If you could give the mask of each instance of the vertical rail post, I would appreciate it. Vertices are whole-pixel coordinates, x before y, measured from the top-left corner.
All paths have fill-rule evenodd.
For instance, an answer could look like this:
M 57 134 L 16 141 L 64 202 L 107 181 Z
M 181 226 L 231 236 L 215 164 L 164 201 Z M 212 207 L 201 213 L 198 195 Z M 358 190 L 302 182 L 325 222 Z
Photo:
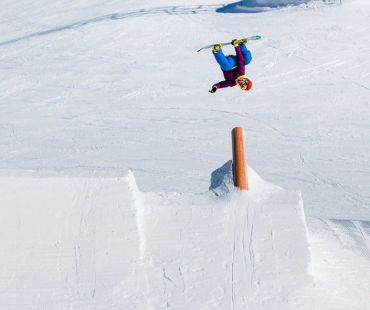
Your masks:
M 235 127 L 232 131 L 232 137 L 233 159 L 233 165 L 234 185 L 241 190 L 248 190 L 248 185 L 246 169 L 246 165 L 244 153 L 243 130 L 241 127 Z

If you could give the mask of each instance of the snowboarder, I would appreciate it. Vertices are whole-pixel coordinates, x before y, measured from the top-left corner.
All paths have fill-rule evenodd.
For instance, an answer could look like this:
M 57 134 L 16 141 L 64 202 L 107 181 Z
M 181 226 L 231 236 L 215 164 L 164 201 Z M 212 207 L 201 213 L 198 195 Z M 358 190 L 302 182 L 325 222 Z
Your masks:
M 251 62 L 252 58 L 251 53 L 242 41 L 237 40 L 233 39 L 231 43 L 235 48 L 236 52 L 236 55 L 224 56 L 220 43 L 213 46 L 212 51 L 217 62 L 220 66 L 224 76 L 225 80 L 217 83 L 213 85 L 211 90 L 208 91 L 211 93 L 215 93 L 218 88 L 232 87 L 236 85 L 240 86 L 242 90 L 246 91 L 250 90 L 252 86 L 252 81 L 245 76 L 245 65 L 247 65 Z

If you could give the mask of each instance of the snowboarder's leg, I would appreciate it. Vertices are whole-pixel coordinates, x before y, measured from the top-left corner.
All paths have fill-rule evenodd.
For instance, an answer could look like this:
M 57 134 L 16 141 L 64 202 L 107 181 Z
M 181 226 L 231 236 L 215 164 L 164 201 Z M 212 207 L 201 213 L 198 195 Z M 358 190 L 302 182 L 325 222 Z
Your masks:
M 215 53 L 213 53 L 215 58 L 217 62 L 221 67 L 222 70 L 226 71 L 230 71 L 235 66 L 235 62 L 232 57 L 226 57 L 223 52 L 222 49 L 220 49 Z
M 241 44 L 239 45 L 242 53 L 244 57 L 244 61 L 245 65 L 247 65 L 251 62 L 252 58 L 251 52 L 248 50 L 245 44 Z

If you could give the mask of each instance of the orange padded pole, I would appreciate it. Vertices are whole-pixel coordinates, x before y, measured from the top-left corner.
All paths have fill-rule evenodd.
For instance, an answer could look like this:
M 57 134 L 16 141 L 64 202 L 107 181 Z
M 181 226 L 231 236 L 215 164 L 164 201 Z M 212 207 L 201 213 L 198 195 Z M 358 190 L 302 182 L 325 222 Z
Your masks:
M 246 165 L 244 153 L 243 128 L 237 127 L 232 130 L 232 137 L 233 159 L 233 165 L 234 185 L 242 190 L 248 190 L 247 174 L 246 169 Z

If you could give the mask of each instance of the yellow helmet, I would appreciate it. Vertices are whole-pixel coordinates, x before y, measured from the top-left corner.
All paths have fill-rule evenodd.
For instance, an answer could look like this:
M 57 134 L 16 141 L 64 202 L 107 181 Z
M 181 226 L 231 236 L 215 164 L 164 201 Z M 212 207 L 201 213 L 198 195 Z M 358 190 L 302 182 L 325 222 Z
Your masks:
M 243 76 L 239 76 L 236 80 L 237 85 L 241 87 L 242 91 L 243 90 L 249 91 L 252 87 L 252 81 L 249 79 L 244 75 Z

